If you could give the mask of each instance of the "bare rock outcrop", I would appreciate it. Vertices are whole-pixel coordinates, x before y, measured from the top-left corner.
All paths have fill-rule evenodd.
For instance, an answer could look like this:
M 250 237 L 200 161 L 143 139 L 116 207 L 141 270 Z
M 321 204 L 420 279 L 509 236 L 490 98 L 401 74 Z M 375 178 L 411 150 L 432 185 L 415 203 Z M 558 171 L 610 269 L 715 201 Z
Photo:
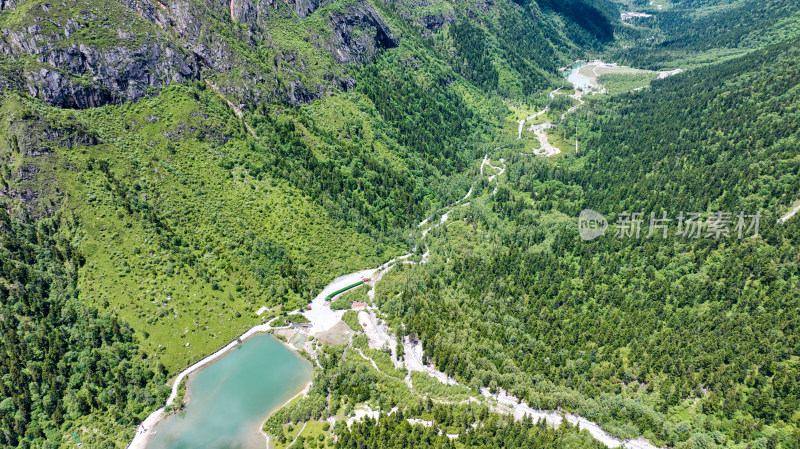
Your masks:
M 75 13 L 66 10 L 66 4 L 40 5 L 32 7 L 26 14 L 26 23 L 4 27 L 0 36 L 0 54 L 17 62 L 22 76 L 13 83 L 53 105 L 66 108 L 84 108 L 139 99 L 150 88 L 162 87 L 174 82 L 182 82 L 199 77 L 199 70 L 193 58 L 179 46 L 160 36 L 158 32 L 127 20 L 124 14 L 133 15 L 130 11 L 112 8 L 108 15 L 115 13 L 120 14 L 119 20 L 111 22 L 100 12 L 88 9 Z
M 388 25 L 383 17 L 368 3 L 364 2 L 348 6 L 343 11 L 330 12 L 328 16 L 331 32 L 331 38 L 326 47 L 340 63 L 361 63 L 369 61 L 382 49 L 396 48 L 399 44 L 399 39 Z
M 170 84 L 205 79 L 212 80 L 224 97 L 241 108 L 278 98 L 294 104 L 308 103 L 338 88 L 352 88 L 353 82 L 343 71 L 328 67 L 327 72 L 309 75 L 303 66 L 313 56 L 298 54 L 296 48 L 280 48 L 272 39 L 269 28 L 283 20 L 300 21 L 312 14 L 324 14 L 330 28 L 321 34 L 313 32 L 305 39 L 323 52 L 327 51 L 341 64 L 369 62 L 382 49 L 397 47 L 399 40 L 378 11 L 366 1 L 320 11 L 329 0 L 140 0 L 52 2 L 32 0 L 24 16 L 6 15 L 0 35 L 0 58 L 6 57 L 12 64 L 0 65 L 0 88 L 20 89 L 54 106 L 80 109 L 137 100 Z M 0 14 L 12 14 L 18 0 L 0 0 Z M 264 47 L 278 52 L 269 60 L 259 59 Z

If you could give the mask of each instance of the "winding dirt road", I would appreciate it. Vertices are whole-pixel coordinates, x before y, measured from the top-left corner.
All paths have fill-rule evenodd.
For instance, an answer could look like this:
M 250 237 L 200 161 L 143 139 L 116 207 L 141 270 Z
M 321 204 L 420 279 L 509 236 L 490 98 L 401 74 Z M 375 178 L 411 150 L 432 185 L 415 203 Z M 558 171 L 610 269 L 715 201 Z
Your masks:
M 375 283 L 397 264 L 417 262 L 407 260 L 414 255 L 430 230 L 437 228 L 448 221 L 450 212 L 456 208 L 468 204 L 467 200 L 472 194 L 474 186 L 483 178 L 486 165 L 499 171 L 487 177 L 490 181 L 497 180 L 505 171 L 505 164 L 501 167 L 493 166 L 487 153 L 481 163 L 479 178 L 475 180 L 465 196 L 445 208 L 440 220 L 431 226 L 429 216 L 416 227 L 422 230 L 422 236 L 410 253 L 394 258 L 377 268 L 363 270 L 338 277 L 324 288 L 311 303 L 311 310 L 302 311 L 311 324 L 309 332 L 312 336 L 328 330 L 340 320 L 344 312 L 331 310 L 326 295 L 341 288 L 364 279 L 371 279 L 369 297 L 374 298 Z M 483 388 L 480 392 L 493 410 L 512 415 L 516 420 L 526 416 L 547 420 L 550 425 L 558 425 L 564 418 L 573 424 L 578 423 L 600 441 L 612 448 L 623 446 L 632 449 L 659 449 L 640 438 L 634 442 L 618 439 L 608 434 L 598 425 L 579 416 L 567 414 L 563 417 L 557 412 L 531 409 L 528 405 L 514 397 L 500 392 L 494 394 Z M 218 351 L 193 365 L 179 374 L 173 384 L 171 393 L 164 407 L 157 410 L 141 423 L 133 440 L 129 445 L 128 449 L 145 449 L 153 428 L 166 414 L 166 409 L 174 403 L 180 383 L 186 376 L 219 359 L 251 336 L 279 328 L 270 326 L 273 321 L 255 326 Z M 409 373 L 407 384 L 412 389 L 410 374 L 413 370 L 423 372 L 446 385 L 460 385 L 457 381 L 424 362 L 421 342 L 407 339 L 403 341 L 405 366 Z M 374 311 L 359 313 L 359 321 L 367 324 L 367 335 L 371 347 L 379 348 L 388 345 L 392 352 L 391 357 L 397 367 L 403 366 L 395 352 L 397 338 L 388 332 L 388 328 L 376 318 Z M 421 263 L 426 263 L 427 257 L 423 256 Z M 362 351 L 358 351 L 363 357 L 368 358 Z
M 526 156 L 532 155 L 546 157 L 554 156 L 560 153 L 560 150 L 549 142 L 549 136 L 545 130 L 559 126 L 548 121 L 530 126 L 529 131 L 534 132 L 539 142 L 539 148 L 532 151 L 532 153 L 519 153 Z M 583 92 L 579 89 L 575 88 L 574 92 L 570 97 L 580 102 L 573 106 L 560 116 L 560 121 L 563 121 L 567 115 L 575 111 L 586 102 L 582 99 Z M 561 87 L 550 92 L 550 98 L 554 99 L 558 92 L 563 87 Z M 524 121 L 520 121 L 520 139 L 521 137 L 521 131 Z M 549 104 L 547 108 L 536 116 L 540 115 L 545 112 L 549 111 Z
M 534 119 L 550 111 L 550 103 L 543 110 L 529 116 L 524 119 L 518 121 L 519 126 L 518 131 L 518 137 L 517 141 L 521 139 L 524 125 L 526 122 Z M 554 99 L 559 90 L 563 88 L 563 86 L 550 92 L 549 96 L 551 100 Z

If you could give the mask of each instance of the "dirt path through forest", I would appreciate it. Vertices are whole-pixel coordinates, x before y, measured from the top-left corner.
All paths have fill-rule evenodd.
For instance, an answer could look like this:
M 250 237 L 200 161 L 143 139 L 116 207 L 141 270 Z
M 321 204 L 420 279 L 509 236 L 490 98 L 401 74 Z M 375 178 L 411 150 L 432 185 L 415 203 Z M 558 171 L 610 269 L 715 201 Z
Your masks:
M 539 149 L 534 149 L 532 153 L 519 153 L 522 155 L 531 155 L 546 157 L 554 156 L 562 152 L 557 147 L 551 144 L 546 130 L 552 128 L 559 126 L 548 121 L 545 122 L 531 125 L 529 131 L 534 132 L 539 142 Z M 578 101 L 578 104 L 573 106 L 560 116 L 560 121 L 563 121 L 567 115 L 572 113 L 586 102 L 582 99 L 583 91 L 576 87 L 573 94 L 569 96 Z M 561 87 L 550 92 L 550 98 L 554 99 L 558 92 L 563 87 Z M 545 112 L 549 111 L 549 106 L 536 116 L 540 115 Z M 520 130 L 524 122 L 520 120 Z
M 327 295 L 349 285 L 365 279 L 371 288 L 368 294 L 373 299 L 375 284 L 384 274 L 399 264 L 416 262 L 409 260 L 417 251 L 430 231 L 447 222 L 450 214 L 454 209 L 465 205 L 472 194 L 474 187 L 485 175 L 485 167 L 490 167 L 498 171 L 488 176 L 489 181 L 497 181 L 507 167 L 501 158 L 502 167 L 491 164 L 490 155 L 505 146 L 501 146 L 486 154 L 481 164 L 478 177 L 462 198 L 440 210 L 442 216 L 436 223 L 431 225 L 432 216 L 425 219 L 416 226 L 423 234 L 411 252 L 393 259 L 376 268 L 363 270 L 338 277 L 324 288 L 311 303 L 311 309 L 301 312 L 310 322 L 309 334 L 313 336 L 327 330 L 340 321 L 344 311 L 332 311 Z M 187 375 L 217 360 L 253 335 L 276 329 L 270 325 L 277 317 L 268 322 L 254 327 L 223 348 L 193 365 L 179 374 L 173 384 L 171 393 L 164 407 L 160 408 L 141 423 L 127 449 L 145 449 L 154 426 L 166 416 L 166 409 L 175 401 L 180 383 Z M 560 422 L 561 415 L 553 411 L 534 410 L 513 396 L 498 392 L 492 393 L 484 388 L 481 392 L 492 409 L 498 412 L 510 414 L 518 419 L 526 415 L 544 419 L 553 426 Z M 421 341 L 403 340 L 405 366 L 409 373 L 407 385 L 411 388 L 410 375 L 412 371 L 423 372 L 446 385 L 460 385 L 456 380 L 425 362 Z M 393 362 L 398 366 L 402 366 L 396 355 L 396 337 L 388 332 L 388 327 L 378 319 L 373 311 L 359 313 L 359 321 L 364 320 L 369 328 L 367 335 L 371 347 L 382 347 L 389 345 Z M 565 415 L 567 421 L 579 423 L 597 439 L 612 448 L 623 446 L 632 449 L 658 449 L 645 440 L 628 441 L 614 438 L 601 429 L 598 425 L 579 416 Z M 427 257 L 422 257 L 421 263 L 427 262 Z M 362 351 L 358 351 L 362 356 L 367 357 Z

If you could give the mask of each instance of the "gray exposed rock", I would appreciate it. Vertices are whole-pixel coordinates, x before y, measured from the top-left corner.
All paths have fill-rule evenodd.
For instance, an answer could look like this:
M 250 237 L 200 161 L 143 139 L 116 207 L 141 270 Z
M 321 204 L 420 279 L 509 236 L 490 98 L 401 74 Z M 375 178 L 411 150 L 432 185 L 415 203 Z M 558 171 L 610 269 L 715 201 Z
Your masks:
M 306 17 L 316 11 L 316 10 L 330 2 L 329 0 L 294 0 L 295 7 L 295 11 L 300 18 Z
M 314 12 L 315 10 L 319 8 L 320 4 L 320 0 L 295 0 L 295 11 L 299 17 L 303 18 Z
M 446 15 L 429 15 L 422 17 L 422 22 L 429 34 L 435 33 L 437 31 L 443 26 L 448 23 L 452 23 L 455 19 L 453 17 Z
M 305 58 L 291 55 L 291 49 L 280 49 L 272 44 L 269 27 L 274 23 L 270 18 L 300 20 L 316 12 L 331 0 L 110 0 L 101 7 L 76 2 L 77 6 L 56 2 L 31 8 L 22 24 L 3 28 L 0 32 L 0 53 L 20 63 L 7 65 L 0 73 L 0 88 L 20 89 L 53 105 L 66 108 L 86 108 L 137 100 L 151 91 L 173 83 L 203 78 L 213 80 L 225 98 L 243 107 L 279 97 L 296 104 L 312 101 L 337 88 L 352 89 L 356 82 L 336 70 L 321 75 L 325 83 L 302 85 L 314 76 L 303 77 Z M 370 61 L 380 49 L 397 47 L 398 39 L 380 14 L 367 1 L 325 12 L 331 33 L 311 36 L 306 40 L 328 50 L 336 61 L 345 64 Z M 271 71 L 241 50 L 242 46 L 257 55 L 259 46 L 279 49 L 274 61 L 287 62 Z M 0 11 L 14 9 L 18 0 L 0 0 Z M 220 25 L 227 27 L 225 37 L 219 34 Z M 245 26 L 231 26 L 233 21 Z
M 12 10 L 16 8 L 17 4 L 17 0 L 0 0 L 0 11 L 8 10 Z
M 328 49 L 340 63 L 359 63 L 371 60 L 379 50 L 398 47 L 399 40 L 380 14 L 370 5 L 366 3 L 359 3 L 347 7 L 343 12 L 329 12 L 328 17 L 331 30 L 331 39 L 328 44 Z
M 347 77 L 346 78 L 340 79 L 339 82 L 339 87 L 343 90 L 347 91 L 348 90 L 354 89 L 356 86 L 356 82 L 353 78 Z
M 163 39 L 147 39 L 145 35 L 132 39 L 132 31 L 121 26 L 115 29 L 110 25 L 98 31 L 94 14 L 82 13 L 69 17 L 46 15 L 47 9 L 42 9 L 39 17 L 31 12 L 30 24 L 24 27 L 3 29 L 0 38 L 0 53 L 17 60 L 35 61 L 34 69 L 24 71 L 24 80 L 19 80 L 30 94 L 57 106 L 68 108 L 84 108 L 139 99 L 148 88 L 164 86 L 172 82 L 181 82 L 197 77 L 200 73 L 188 54 L 179 47 Z M 84 43 L 83 39 L 72 38 L 94 33 L 113 42 Z
M 231 0 L 230 9 L 232 19 L 239 22 L 258 25 L 259 12 L 257 7 L 252 0 Z

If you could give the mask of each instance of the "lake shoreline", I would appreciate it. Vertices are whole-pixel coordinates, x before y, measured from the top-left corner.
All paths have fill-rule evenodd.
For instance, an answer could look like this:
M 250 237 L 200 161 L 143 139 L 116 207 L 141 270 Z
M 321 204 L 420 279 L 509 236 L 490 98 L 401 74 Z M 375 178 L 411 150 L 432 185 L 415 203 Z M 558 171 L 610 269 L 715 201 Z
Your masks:
M 302 395 L 302 396 L 306 397 L 310 389 L 310 388 L 313 383 L 313 379 L 307 382 L 300 390 L 286 401 L 276 408 L 271 411 L 261 423 L 259 428 L 259 432 L 263 435 L 266 441 L 266 447 L 269 449 L 272 447 L 270 437 L 263 429 L 264 425 L 273 415 L 293 401 Z
M 197 367 L 190 373 L 184 373 L 185 393 L 191 404 L 172 413 L 152 417 L 148 423 L 157 422 L 154 426 L 147 425 L 147 432 L 137 435 L 137 446 L 153 449 L 198 447 L 201 442 L 213 442 L 220 447 L 225 447 L 235 441 L 242 441 L 245 447 L 260 448 L 272 441 L 264 431 L 264 423 L 280 409 L 310 391 L 313 381 L 313 365 L 296 350 L 279 339 L 271 332 L 260 332 L 260 337 L 249 342 L 257 333 L 251 333 L 237 340 L 238 344 L 225 346 L 243 351 L 228 351 L 221 357 Z M 225 364 L 217 365 L 220 360 L 226 360 Z M 169 417 L 179 412 L 179 418 Z M 193 376 L 203 370 L 202 376 Z M 229 373 L 239 373 L 232 377 Z
M 220 360 L 226 355 L 256 335 L 263 334 L 269 334 L 273 330 L 287 327 L 272 328 L 271 323 L 279 317 L 275 317 L 267 322 L 252 327 L 235 339 L 215 352 L 197 362 L 178 374 L 172 384 L 172 391 L 165 404 L 146 417 L 136 428 L 133 438 L 126 449 L 147 449 L 149 441 L 154 433 L 155 426 L 174 413 L 166 411 L 174 402 L 177 397 L 179 384 L 190 375 L 200 371 Z M 272 335 L 276 340 L 284 342 Z

